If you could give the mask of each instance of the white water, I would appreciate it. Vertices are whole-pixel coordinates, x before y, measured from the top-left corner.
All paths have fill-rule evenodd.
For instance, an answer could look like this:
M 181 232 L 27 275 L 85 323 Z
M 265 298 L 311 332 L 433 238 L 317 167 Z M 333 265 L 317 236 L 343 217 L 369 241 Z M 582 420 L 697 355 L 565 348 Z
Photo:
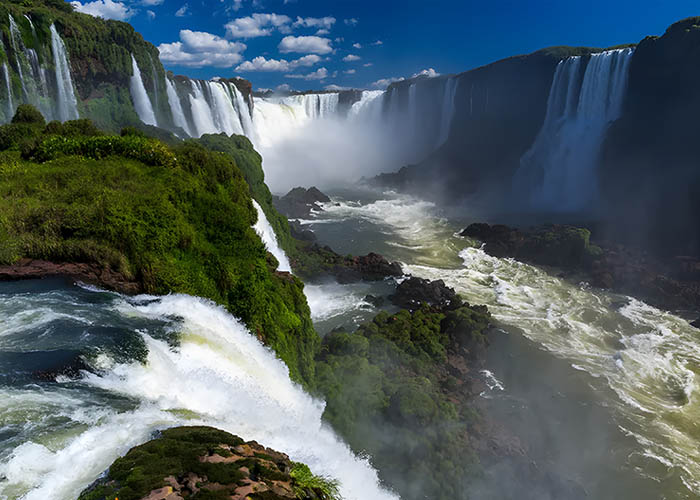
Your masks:
M 142 333 L 148 352 L 146 363 L 119 364 L 104 354 L 101 361 L 103 375 L 90 375 L 78 382 L 61 381 L 46 391 L 23 389 L 4 389 L 0 402 L 0 413 L 6 417 L 9 407 L 21 411 L 29 420 L 28 425 L 42 425 L 34 419 L 42 415 L 59 415 L 72 423 L 72 430 L 44 436 L 16 447 L 0 467 L 0 474 L 6 478 L 0 485 L 0 498 L 15 498 L 25 492 L 22 500 L 72 500 L 120 455 L 135 445 L 148 439 L 154 430 L 179 425 L 211 425 L 286 453 L 294 460 L 307 463 L 313 472 L 339 479 L 342 496 L 347 499 L 390 499 L 395 497 L 381 488 L 375 472 L 365 460 L 358 459 L 322 422 L 323 403 L 313 399 L 289 379 L 287 368 L 238 321 L 221 308 L 205 300 L 181 295 L 170 295 L 162 298 L 144 297 L 129 301 L 118 298 L 106 321 L 114 314 L 126 318 L 170 322 L 178 333 L 178 346 L 174 347 L 163 339 Z M 138 406 L 124 411 L 109 404 L 97 404 L 103 394 L 129 398 Z M 85 399 L 76 398 L 76 388 Z
M 153 107 L 144 85 L 138 65 L 133 54 L 131 56 L 133 72 L 130 81 L 130 90 L 135 109 L 141 121 L 148 125 L 157 126 L 157 122 Z
M 58 117 L 61 121 L 73 120 L 78 118 L 77 100 L 75 96 L 70 71 L 70 67 L 68 63 L 65 46 L 63 41 L 57 32 L 53 23 L 50 27 L 52 48 L 55 68 L 55 73 L 57 88 L 57 95 Z
M 452 122 L 455 112 L 455 101 L 458 85 L 458 77 L 452 77 L 447 80 L 444 86 L 440 130 L 437 146 L 439 147 L 448 140 Z
M 214 122 L 211 110 L 204 95 L 202 88 L 201 83 L 193 80 L 191 83 L 193 93 L 189 95 L 190 108 L 194 123 L 194 128 L 197 133 L 197 137 L 207 134 L 213 134 L 218 132 Z
M 255 225 L 253 226 L 257 234 L 259 235 L 268 251 L 278 260 L 278 271 L 291 272 L 291 266 L 285 252 L 279 245 L 274 230 L 269 223 L 264 212 L 256 200 L 252 200 L 258 214 L 258 219 Z
M 29 96 L 24 75 L 23 62 L 20 55 L 24 50 L 24 45 L 22 40 L 21 33 L 12 15 L 10 13 L 9 17 L 10 35 L 10 39 L 15 56 L 17 69 L 22 87 L 23 96 L 26 98 Z
M 212 99 L 213 104 L 212 108 L 214 115 L 217 130 L 222 131 L 228 135 L 236 134 L 241 135 L 243 131 L 238 111 L 234 107 L 234 103 L 224 83 L 211 81 L 207 83 Z
M 184 130 L 187 135 L 192 136 L 192 133 L 186 118 L 178 95 L 175 88 L 175 84 L 166 76 L 165 81 L 167 96 L 172 115 L 173 123 Z
M 10 77 L 8 67 L 6 62 L 2 64 L 3 75 L 6 85 L 6 91 L 7 99 L 6 103 L 7 107 L 7 112 L 6 117 L 8 121 L 13 117 L 15 108 L 14 105 L 11 84 Z
M 557 67 L 550 92 L 544 124 L 532 147 L 521 159 L 521 166 L 515 177 L 514 188 L 516 192 L 532 192 L 530 202 L 534 207 L 563 211 L 573 211 L 586 207 L 597 195 L 597 183 L 596 166 L 602 142 L 609 124 L 620 116 L 627 80 L 629 62 L 633 53 L 633 49 L 618 49 L 591 55 L 581 81 L 582 58 L 577 56 L 561 61 Z

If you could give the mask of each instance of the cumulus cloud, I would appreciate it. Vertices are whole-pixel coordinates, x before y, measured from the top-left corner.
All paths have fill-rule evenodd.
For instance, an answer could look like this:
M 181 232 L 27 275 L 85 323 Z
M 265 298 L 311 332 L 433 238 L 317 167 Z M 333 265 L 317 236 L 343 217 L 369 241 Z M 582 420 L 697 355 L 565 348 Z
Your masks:
M 327 29 L 323 28 L 316 31 L 315 35 L 319 36 L 322 35 L 326 35 L 330 34 L 330 31 Z
M 231 67 L 242 60 L 241 53 L 247 48 L 246 44 L 226 40 L 218 36 L 205 32 L 186 30 L 180 30 L 180 42 L 166 43 L 159 45 L 160 57 L 163 62 L 182 66 L 195 67 L 213 66 L 218 67 Z
M 353 26 L 353 27 L 357 25 L 359 21 L 355 18 L 344 19 L 344 23 L 349 26 Z
M 383 42 L 380 40 L 378 40 L 374 42 L 373 41 L 372 45 L 377 46 L 383 45 Z
M 145 6 L 157 6 L 163 4 L 164 0 L 141 0 L 140 3 Z
M 310 80 L 322 80 L 328 77 L 328 70 L 324 67 L 323 67 L 311 73 L 305 75 L 301 74 L 288 74 L 284 76 L 287 78 L 299 79 Z
M 348 69 L 350 70 L 346 70 L 342 73 L 347 74 L 355 74 L 356 72 L 356 70 L 354 69 Z
M 391 83 L 402 81 L 406 78 L 400 77 L 391 77 L 393 78 L 389 78 L 381 79 L 376 81 L 371 84 L 372 87 L 380 89 L 384 89 L 388 87 Z
M 363 67 L 370 67 L 374 64 L 370 62 L 367 63 L 363 64 Z
M 357 49 L 361 49 L 362 47 L 363 46 L 359 43 L 355 43 L 351 46 L 353 46 L 353 48 Z
M 106 19 L 111 19 L 125 21 L 134 15 L 136 11 L 130 8 L 124 3 L 111 0 L 95 0 L 95 1 L 83 3 L 79 1 L 74 1 L 70 3 L 76 11 L 88 14 L 96 17 L 100 17 Z
M 183 17 L 189 14 L 189 8 L 188 4 L 185 4 L 175 12 L 175 16 L 178 17 Z
M 321 61 L 321 57 L 311 54 L 292 61 L 268 59 L 262 56 L 256 57 L 250 61 L 246 61 L 236 67 L 236 71 L 261 71 L 266 72 L 285 71 L 289 71 L 299 67 L 309 67 Z
M 154 11 L 150 10 L 147 10 L 147 15 L 149 19 L 150 20 L 151 20 L 155 19 L 156 15 Z
M 322 54 L 327 54 L 333 51 L 330 39 L 316 36 L 287 36 L 282 39 L 278 46 L 280 53 L 287 53 L 294 52 L 301 53 Z
M 357 61 L 361 59 L 359 56 L 352 54 L 349 54 L 346 56 L 341 59 L 345 62 L 352 62 Z
M 330 30 L 335 23 L 336 22 L 336 18 L 329 16 L 324 17 L 320 18 L 309 17 L 305 18 L 297 17 L 296 21 L 293 23 L 293 27 L 298 28 L 318 28 L 323 29 Z
M 284 83 L 275 87 L 275 90 L 278 91 L 291 91 L 292 89 L 292 87 L 288 84 Z
M 324 87 L 324 90 L 331 91 L 338 91 L 336 92 L 342 91 L 351 90 L 351 87 L 341 86 L 335 84 L 331 84 Z
M 289 26 L 292 20 L 289 16 L 270 13 L 255 13 L 249 16 L 238 18 L 225 24 L 225 28 L 229 36 L 236 38 L 253 38 L 271 35 L 275 29 L 283 33 L 289 33 L 291 30 Z
M 433 68 L 427 68 L 429 69 L 425 69 L 411 76 L 414 78 L 421 76 L 425 76 L 429 78 L 433 78 L 439 76 L 440 74 L 436 72 Z

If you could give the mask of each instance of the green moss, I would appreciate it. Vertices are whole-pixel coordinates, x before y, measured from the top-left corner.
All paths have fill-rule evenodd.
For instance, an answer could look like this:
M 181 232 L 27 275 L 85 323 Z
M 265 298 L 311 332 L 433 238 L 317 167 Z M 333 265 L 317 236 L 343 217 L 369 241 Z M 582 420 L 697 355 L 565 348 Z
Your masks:
M 316 490 L 322 492 L 323 496 L 326 500 L 340 500 L 339 487 L 338 481 L 318 476 L 313 475 L 308 466 L 304 464 L 294 462 L 290 475 L 294 481 L 293 488 L 298 497 L 304 497 L 308 490 Z
M 465 306 L 446 312 L 425 306 L 415 312 L 401 311 L 397 314 L 379 313 L 373 320 L 361 326 L 353 333 L 336 331 L 325 337 L 317 362 L 317 388 L 327 401 L 324 417 L 355 451 L 369 454 L 381 477 L 405 498 L 451 499 L 460 497 L 465 478 L 476 470 L 476 458 L 469 441 L 469 431 L 477 416 L 464 399 L 456 398 L 461 382 L 450 375 L 446 366 L 447 346 L 472 346 L 484 343 L 490 317 L 485 308 Z
M 209 151 L 195 141 L 189 141 L 171 148 L 156 140 L 138 136 L 78 135 L 79 130 L 91 130 L 83 124 L 63 124 L 69 135 L 46 135 L 37 124 L 15 123 L 0 128 L 0 138 L 11 137 L 5 143 L 10 146 L 0 157 L 0 234 L 6 235 L 0 244 L 2 264 L 10 264 L 22 257 L 61 262 L 88 262 L 111 269 L 139 283 L 144 291 L 157 294 L 177 292 L 205 297 L 224 305 L 288 364 L 292 378 L 305 384 L 313 382 L 313 360 L 319 341 L 312 324 L 301 282 L 293 276 L 276 274 L 263 244 L 252 228 L 257 216 L 250 197 L 248 184 L 230 156 Z M 54 124 L 46 128 L 53 133 L 59 131 Z M 32 138 L 27 147 L 23 146 L 27 137 Z

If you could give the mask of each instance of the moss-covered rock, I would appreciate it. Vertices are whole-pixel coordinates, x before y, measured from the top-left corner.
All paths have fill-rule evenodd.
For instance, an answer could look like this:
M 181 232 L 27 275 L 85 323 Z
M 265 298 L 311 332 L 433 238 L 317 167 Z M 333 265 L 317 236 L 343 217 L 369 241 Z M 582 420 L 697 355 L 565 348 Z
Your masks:
M 462 303 L 448 307 L 422 305 L 412 312 L 403 310 L 395 314 L 380 313 L 372 321 L 361 326 L 353 333 L 334 331 L 325 337 L 317 362 L 317 388 L 327 401 L 324 417 L 357 453 L 368 453 L 381 477 L 407 500 L 429 498 L 443 500 L 461 498 L 468 476 L 479 469 L 473 442 L 478 418 L 474 409 L 470 371 L 477 367 L 476 354 L 485 347 L 490 317 L 485 307 L 473 307 Z
M 278 500 L 307 499 L 330 500 L 339 499 L 336 481 L 313 475 L 306 465 L 290 461 L 289 457 L 276 451 L 265 448 L 254 441 L 246 442 L 237 436 L 209 427 L 180 427 L 165 430 L 155 439 L 132 449 L 124 456 L 115 461 L 104 476 L 80 494 L 79 500 L 138 500 L 142 498 L 188 498 L 201 500 L 210 499 L 248 498 L 252 500 Z
M 288 274 L 274 272 L 276 265 L 252 227 L 258 216 L 252 204 L 249 186 L 232 155 L 213 152 L 194 140 L 170 147 L 156 140 L 139 136 L 81 135 L 79 131 L 92 129 L 82 123 L 42 127 L 35 124 L 15 123 L 0 127 L 0 138 L 7 138 L 0 158 L 0 265 L 13 266 L 25 258 L 60 263 L 88 263 L 91 269 L 102 268 L 134 283 L 139 291 L 158 294 L 177 292 L 206 297 L 224 305 L 286 362 L 294 379 L 309 384 L 313 379 L 313 360 L 319 341 L 313 328 L 301 281 Z M 17 127 L 28 127 L 20 137 Z M 69 129 L 69 135 L 56 134 Z

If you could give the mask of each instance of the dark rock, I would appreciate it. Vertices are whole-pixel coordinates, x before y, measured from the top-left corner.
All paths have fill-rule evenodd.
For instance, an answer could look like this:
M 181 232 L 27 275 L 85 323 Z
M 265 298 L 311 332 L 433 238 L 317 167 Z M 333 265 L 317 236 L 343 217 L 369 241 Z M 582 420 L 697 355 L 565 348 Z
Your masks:
M 385 302 L 384 298 L 380 296 L 376 296 L 369 294 L 365 296 L 363 300 L 368 303 L 378 308 L 383 306 Z
M 292 237 L 298 240 L 309 242 L 316 242 L 316 237 L 315 233 L 311 230 L 305 228 L 302 224 L 295 220 L 290 220 L 289 222 L 290 232 Z
M 460 306 L 462 301 L 453 289 L 446 286 L 442 280 L 432 281 L 416 277 L 412 277 L 403 281 L 397 288 L 395 293 L 388 298 L 397 306 L 411 310 L 415 310 L 423 304 L 426 304 L 446 309 L 452 309 Z
M 696 328 L 700 329 L 700 318 L 699 318 L 694 321 L 690 323 L 690 325 Z
M 402 267 L 396 262 L 390 262 L 381 255 L 373 253 L 363 256 L 342 256 L 337 253 L 327 246 L 322 246 L 315 243 L 300 250 L 304 255 L 296 260 L 292 264 L 298 276 L 307 280 L 311 280 L 331 276 L 341 283 L 350 283 L 360 281 L 378 281 L 390 277 L 398 277 L 403 276 Z
M 26 279 L 38 279 L 57 276 L 66 276 L 73 279 L 130 295 L 135 295 L 143 292 L 141 284 L 119 272 L 112 269 L 89 263 L 57 263 L 39 260 L 21 259 L 14 264 L 0 267 L 0 281 L 10 281 Z
M 326 203 L 331 201 L 331 199 L 315 187 L 307 189 L 301 187 L 297 187 L 290 190 L 284 197 L 273 197 L 273 203 L 279 212 L 286 216 L 289 219 L 302 219 L 309 218 L 312 210 L 321 211 L 320 203 Z

